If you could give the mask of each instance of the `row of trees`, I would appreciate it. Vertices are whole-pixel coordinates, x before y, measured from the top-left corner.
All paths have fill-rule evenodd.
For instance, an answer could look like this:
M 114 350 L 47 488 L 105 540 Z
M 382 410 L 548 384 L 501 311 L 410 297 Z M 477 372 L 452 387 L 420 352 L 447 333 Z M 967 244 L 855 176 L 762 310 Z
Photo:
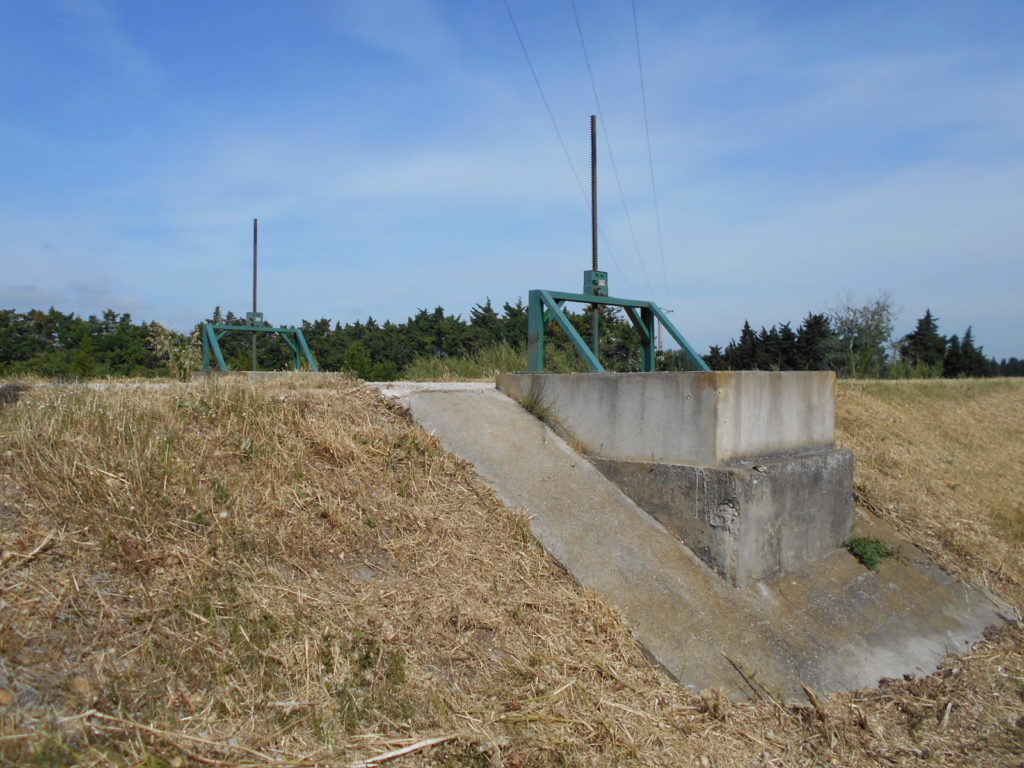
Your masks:
M 892 301 L 884 296 L 862 305 L 847 302 L 824 313 L 809 313 L 795 330 L 788 322 L 755 332 L 747 321 L 737 337 L 724 348 L 712 346 L 704 359 L 715 370 L 834 370 L 842 377 L 872 377 L 1024 375 L 1024 361 L 1013 358 L 997 363 L 976 346 L 970 327 L 960 336 L 943 337 L 930 310 L 917 322 L 914 332 L 894 341 Z M 134 323 L 130 315 L 107 310 L 101 316 L 79 317 L 52 309 L 23 312 L 0 310 L 0 375 L 34 374 L 53 377 L 138 376 L 165 374 L 177 351 L 197 346 L 199 323 L 191 335 L 176 334 L 155 323 Z M 326 318 L 303 322 L 301 326 L 322 370 L 348 371 L 367 379 L 394 379 L 420 355 L 441 358 L 474 354 L 499 344 L 522 348 L 527 334 L 527 308 L 521 300 L 496 310 L 489 299 L 471 309 L 467 320 L 442 309 L 422 310 L 402 323 L 372 319 L 343 325 Z M 639 370 L 639 337 L 633 326 L 614 310 L 605 307 L 600 316 L 602 360 L 611 371 Z M 258 340 L 258 367 L 271 370 L 287 368 L 292 362 L 292 352 L 277 338 L 262 335 Z M 231 368 L 243 370 L 251 366 L 251 336 L 229 333 L 220 343 Z M 591 316 L 587 309 L 569 316 L 584 338 L 590 338 Z M 243 324 L 243 318 L 217 308 L 205 322 Z M 685 367 L 680 353 L 659 354 L 660 369 Z M 569 351 L 569 341 L 556 326 L 548 333 L 548 345 Z
M 53 309 L 22 312 L 0 309 L 0 375 L 37 375 L 68 378 L 86 378 L 100 376 L 143 376 L 165 374 L 176 349 L 198 345 L 200 322 L 190 335 L 176 334 L 155 323 L 134 323 L 130 315 L 107 310 L 102 316 L 80 317 Z M 395 378 L 419 356 L 445 357 L 471 355 L 499 343 L 521 348 L 527 336 L 527 308 L 521 300 L 496 310 L 489 299 L 471 309 L 467 321 L 438 307 L 431 311 L 423 309 L 403 323 L 377 322 L 374 318 L 343 325 L 326 318 L 302 322 L 302 329 L 322 371 L 350 371 L 363 378 L 382 380 Z M 603 349 L 612 369 L 628 370 L 638 364 L 638 337 L 630 325 L 607 311 L 601 325 Z M 290 349 L 273 335 L 260 335 L 257 340 L 257 365 L 263 371 L 288 368 L 293 360 Z M 251 335 L 230 332 L 219 342 L 230 368 L 243 371 L 251 367 Z M 204 322 L 241 326 L 245 318 L 217 308 Z M 588 313 L 572 316 L 581 333 L 589 337 L 591 320 Z M 549 344 L 568 349 L 568 340 L 556 328 L 549 336 Z
M 109 309 L 99 317 L 91 316 L 87 319 L 52 309 L 48 311 L 34 310 L 22 313 L 11 310 L 0 310 L 0 375 L 39 375 L 51 377 L 146 376 L 163 371 L 163 363 L 158 352 L 159 340 L 169 334 L 157 324 L 135 324 L 129 314 L 119 314 Z
M 982 347 L 975 345 L 972 328 L 968 327 L 962 335 L 945 336 L 939 333 L 938 320 L 929 309 L 916 323 L 914 331 L 901 338 L 893 339 L 894 314 L 891 301 L 886 295 L 862 305 L 846 302 L 825 313 L 809 313 L 795 332 L 788 322 L 757 332 L 745 321 L 738 338 L 724 348 L 712 346 L 705 360 L 715 370 L 833 370 L 843 377 L 874 378 L 907 378 L 1017 376 L 1024 375 L 1024 361 L 1013 358 L 999 362 L 985 355 Z

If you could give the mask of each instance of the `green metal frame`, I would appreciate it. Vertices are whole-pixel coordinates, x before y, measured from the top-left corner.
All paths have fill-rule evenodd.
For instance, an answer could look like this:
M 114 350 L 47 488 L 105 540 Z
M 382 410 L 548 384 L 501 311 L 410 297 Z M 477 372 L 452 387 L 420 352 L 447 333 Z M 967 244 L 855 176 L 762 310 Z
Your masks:
M 616 298 L 598 295 L 569 293 L 536 289 L 529 292 L 528 318 L 528 370 L 532 373 L 543 373 L 545 356 L 545 330 L 553 320 L 563 330 L 593 372 L 606 372 L 604 368 L 593 351 L 585 342 L 564 312 L 564 305 L 569 302 L 622 307 L 639 333 L 642 341 L 642 371 L 654 372 L 656 359 L 656 319 L 687 354 L 699 371 L 711 371 L 707 365 L 670 321 L 665 312 L 653 302 L 648 301 Z
M 312 372 L 320 371 L 301 329 L 293 327 L 276 327 L 249 325 L 230 325 L 205 323 L 202 330 L 203 358 L 203 371 L 210 371 L 212 359 L 215 359 L 219 370 L 224 373 L 230 371 L 224 359 L 219 342 L 228 332 L 242 332 L 254 334 L 263 333 L 277 333 L 294 352 L 294 370 L 300 370 L 304 361 Z

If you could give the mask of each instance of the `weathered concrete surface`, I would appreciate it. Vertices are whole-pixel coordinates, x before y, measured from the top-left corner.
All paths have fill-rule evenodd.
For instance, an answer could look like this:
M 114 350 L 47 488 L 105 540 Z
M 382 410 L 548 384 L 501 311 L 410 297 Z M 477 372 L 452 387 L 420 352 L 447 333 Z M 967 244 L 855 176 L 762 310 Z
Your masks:
M 853 457 L 848 450 L 825 449 L 803 454 L 764 458 L 739 464 L 705 467 L 647 462 L 632 462 L 592 459 L 592 463 L 638 505 L 653 516 L 731 584 L 740 586 L 795 569 L 831 553 L 848 538 L 854 516 L 852 495 Z
M 700 689 L 720 687 L 736 699 L 755 695 L 728 658 L 775 693 L 802 699 L 801 681 L 822 693 L 874 685 L 880 678 L 928 672 L 949 652 L 964 651 L 979 638 L 987 625 L 1001 621 L 999 610 L 981 591 L 960 585 L 925 563 L 921 555 L 875 522 L 871 531 L 891 544 L 899 544 L 905 556 L 884 562 L 877 574 L 866 570 L 843 550 L 793 573 L 741 588 L 730 587 L 660 524 L 640 508 L 548 428 L 495 390 L 455 385 L 423 392 L 407 386 L 399 397 L 423 426 L 438 435 L 447 449 L 469 461 L 509 506 L 524 509 L 542 546 L 584 586 L 593 589 L 623 614 L 648 654 L 679 682 Z
M 623 374 L 504 374 L 497 378 L 498 389 L 520 402 L 533 392 L 556 416 L 561 426 L 579 442 L 585 454 L 608 459 L 702 465 L 719 464 L 745 458 L 834 446 L 834 374 L 830 372 L 741 372 L 674 372 Z
M 554 424 L 635 502 L 652 514 L 727 581 L 737 587 L 791 570 L 829 554 L 848 537 L 852 520 L 852 455 L 834 449 L 834 376 L 831 372 L 792 373 L 736 372 L 652 374 L 509 374 L 498 377 L 497 388 L 521 402 L 532 400 L 550 410 Z

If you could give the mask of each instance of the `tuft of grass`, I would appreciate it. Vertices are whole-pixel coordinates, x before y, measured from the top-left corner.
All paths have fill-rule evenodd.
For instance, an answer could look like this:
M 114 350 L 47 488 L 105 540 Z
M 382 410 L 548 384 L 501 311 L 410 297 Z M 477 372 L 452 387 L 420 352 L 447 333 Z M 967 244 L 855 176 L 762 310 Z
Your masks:
M 0 408 L 17 402 L 22 392 L 29 388 L 25 382 L 15 381 L 14 382 L 0 383 Z
M 877 571 L 881 560 L 893 556 L 896 552 L 879 539 L 872 537 L 856 537 L 845 542 L 844 546 L 859 562 L 870 570 Z
M 535 386 L 531 386 L 530 390 L 526 393 L 521 404 L 525 410 L 536 418 L 546 423 L 551 424 L 553 420 L 553 412 L 543 399 L 543 395 L 541 389 Z
M 153 322 L 151 326 L 151 336 L 156 357 L 164 362 L 171 376 L 180 381 L 187 381 L 202 368 L 202 344 L 198 331 L 193 332 L 191 336 L 184 338 L 170 331 L 158 323 Z

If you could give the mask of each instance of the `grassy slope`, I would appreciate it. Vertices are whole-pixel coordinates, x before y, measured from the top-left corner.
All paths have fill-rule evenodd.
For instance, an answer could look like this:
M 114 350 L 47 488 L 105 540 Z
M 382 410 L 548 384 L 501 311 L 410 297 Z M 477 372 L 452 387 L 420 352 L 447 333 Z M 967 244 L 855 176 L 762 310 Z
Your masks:
M 857 459 L 855 484 L 859 501 L 871 510 L 895 523 L 902 532 L 929 551 L 948 571 L 987 586 L 1024 614 L 1024 381 L 1018 379 L 859 382 L 842 381 L 838 390 L 837 421 L 841 444 L 853 450 Z
M 33 387 L 0 412 L 0 765 L 339 764 L 432 737 L 451 739 L 396 761 L 401 765 L 965 765 L 1017 765 L 1024 742 L 1024 642 L 1019 628 L 1007 628 L 964 659 L 950 659 L 938 674 L 794 707 L 768 702 L 740 706 L 680 689 L 650 667 L 619 617 L 562 573 L 535 544 L 522 517 L 502 507 L 468 469 L 402 414 L 348 380 L 292 377 L 269 380 L 214 380 L 192 386 L 94 389 Z M 1019 383 L 845 384 L 840 389 L 838 421 L 844 443 L 857 449 L 860 496 L 964 576 L 985 580 L 1005 599 L 1021 607 L 1020 511 L 1024 390 Z

